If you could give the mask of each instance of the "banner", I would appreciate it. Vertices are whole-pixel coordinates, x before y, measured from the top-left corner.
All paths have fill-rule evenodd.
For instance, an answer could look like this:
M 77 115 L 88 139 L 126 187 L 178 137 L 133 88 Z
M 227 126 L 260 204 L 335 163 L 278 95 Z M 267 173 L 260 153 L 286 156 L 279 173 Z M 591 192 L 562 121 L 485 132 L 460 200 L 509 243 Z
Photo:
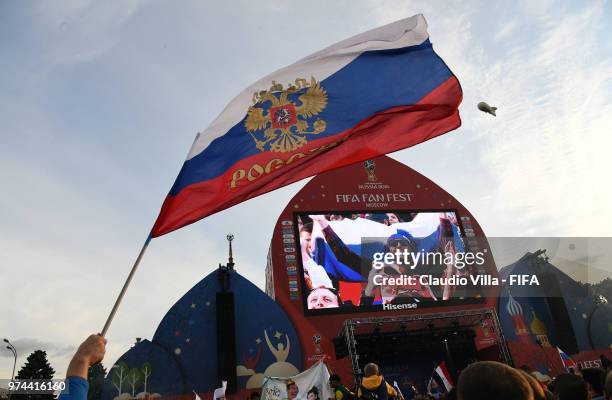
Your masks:
M 265 377 L 262 387 L 261 396 L 261 400 L 284 400 L 288 399 L 287 389 L 286 385 L 289 380 L 294 381 L 299 389 L 296 400 L 327 400 L 333 396 L 329 383 L 330 374 L 326 366 L 323 362 L 320 361 L 309 369 L 299 374 L 292 377 L 281 378 L 275 377 Z

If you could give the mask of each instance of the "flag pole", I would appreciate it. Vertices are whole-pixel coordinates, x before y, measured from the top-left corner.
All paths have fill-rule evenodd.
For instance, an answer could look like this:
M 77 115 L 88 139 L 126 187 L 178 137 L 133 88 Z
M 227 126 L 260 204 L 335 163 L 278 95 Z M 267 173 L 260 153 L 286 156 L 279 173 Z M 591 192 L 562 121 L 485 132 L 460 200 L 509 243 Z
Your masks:
M 143 256 L 151 240 L 151 235 L 146 240 L 126 280 L 122 288 L 108 317 L 101 333 L 101 337 L 105 337 L 108 330 L 118 308 L 136 271 Z

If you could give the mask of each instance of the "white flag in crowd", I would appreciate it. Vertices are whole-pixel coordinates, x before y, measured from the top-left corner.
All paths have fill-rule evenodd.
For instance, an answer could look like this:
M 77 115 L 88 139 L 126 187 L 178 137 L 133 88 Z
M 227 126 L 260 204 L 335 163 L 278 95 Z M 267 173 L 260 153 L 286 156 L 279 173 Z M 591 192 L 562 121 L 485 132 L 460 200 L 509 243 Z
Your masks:
M 307 370 L 299 374 L 292 377 L 281 378 L 275 377 L 265 377 L 262 387 L 261 400 L 286 400 L 288 397 L 286 387 L 287 381 L 291 380 L 295 382 L 299 390 L 296 400 L 306 400 L 308 392 L 316 388 L 318 394 L 318 398 L 324 400 L 333 397 L 332 391 L 329 385 L 329 380 L 330 374 L 326 366 L 323 362 L 320 361 Z

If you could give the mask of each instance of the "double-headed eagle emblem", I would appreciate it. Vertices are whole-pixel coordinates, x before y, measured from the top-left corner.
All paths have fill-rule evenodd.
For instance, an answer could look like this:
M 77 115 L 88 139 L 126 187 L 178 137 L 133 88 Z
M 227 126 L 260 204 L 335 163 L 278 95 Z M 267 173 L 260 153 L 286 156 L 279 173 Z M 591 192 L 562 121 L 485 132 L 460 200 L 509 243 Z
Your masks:
M 326 122 L 318 117 L 312 122 L 311 119 L 323 111 L 327 105 L 328 100 L 326 91 L 315 78 L 311 77 L 310 84 L 303 78 L 296 79 L 295 84 L 291 84 L 284 90 L 283 85 L 272 81 L 272 85 L 269 90 L 255 93 L 253 97 L 254 105 L 249 108 L 245 123 L 245 127 L 255 142 L 257 148 L 261 151 L 269 150 L 273 152 L 289 152 L 304 146 L 307 142 L 307 135 L 316 135 L 326 130 Z M 297 100 L 295 103 L 290 99 Z

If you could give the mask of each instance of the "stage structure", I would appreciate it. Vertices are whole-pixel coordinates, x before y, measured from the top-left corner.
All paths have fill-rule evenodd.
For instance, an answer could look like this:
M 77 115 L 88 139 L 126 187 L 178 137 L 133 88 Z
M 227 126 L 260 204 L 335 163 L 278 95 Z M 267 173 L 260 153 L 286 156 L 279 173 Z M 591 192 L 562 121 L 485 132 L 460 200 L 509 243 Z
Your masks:
M 368 356 L 369 352 L 379 353 L 379 344 L 392 347 L 394 356 L 403 357 L 408 354 L 425 350 L 429 345 L 444 344 L 445 348 L 455 343 L 462 346 L 474 344 L 474 329 L 482 322 L 483 318 L 491 321 L 493 338 L 498 348 L 498 358 L 504 362 L 510 364 L 511 360 L 496 313 L 492 310 L 479 308 L 462 311 L 456 311 L 436 313 L 350 319 L 345 321 L 338 335 L 338 339 L 343 338 L 345 342 L 336 344 L 336 356 L 339 356 L 338 348 L 346 346 L 346 354 L 351 358 L 354 376 L 359 376 L 365 363 L 360 360 L 360 354 L 365 354 L 365 360 L 372 360 L 377 356 Z M 451 370 L 456 371 L 458 367 L 449 351 L 446 355 L 449 365 L 455 366 Z M 340 350 L 341 356 L 345 353 Z
M 415 386 L 423 388 L 437 364 L 444 360 L 460 368 L 475 359 L 490 359 L 511 362 L 496 313 L 499 287 L 490 285 L 447 285 L 434 282 L 388 286 L 373 285 L 373 263 L 381 253 L 408 245 L 413 252 L 440 254 L 446 252 L 481 252 L 483 263 L 458 269 L 443 262 L 418 263 L 414 268 L 401 269 L 387 265 L 379 269 L 386 275 L 406 274 L 414 277 L 429 276 L 431 280 L 457 274 L 469 281 L 473 277 L 497 277 L 497 271 L 482 230 L 473 216 L 460 202 L 426 177 L 389 157 L 385 156 L 327 172 L 314 178 L 295 195 L 281 214 L 275 228 L 268 258 L 266 292 L 280 304 L 298 329 L 305 368 L 324 358 L 333 372 L 340 374 L 345 382 L 351 382 L 355 373 L 359 375 L 364 364 L 370 361 L 381 362 L 385 375 L 397 378 L 401 388 Z M 460 340 L 469 344 L 467 353 L 453 344 Z

